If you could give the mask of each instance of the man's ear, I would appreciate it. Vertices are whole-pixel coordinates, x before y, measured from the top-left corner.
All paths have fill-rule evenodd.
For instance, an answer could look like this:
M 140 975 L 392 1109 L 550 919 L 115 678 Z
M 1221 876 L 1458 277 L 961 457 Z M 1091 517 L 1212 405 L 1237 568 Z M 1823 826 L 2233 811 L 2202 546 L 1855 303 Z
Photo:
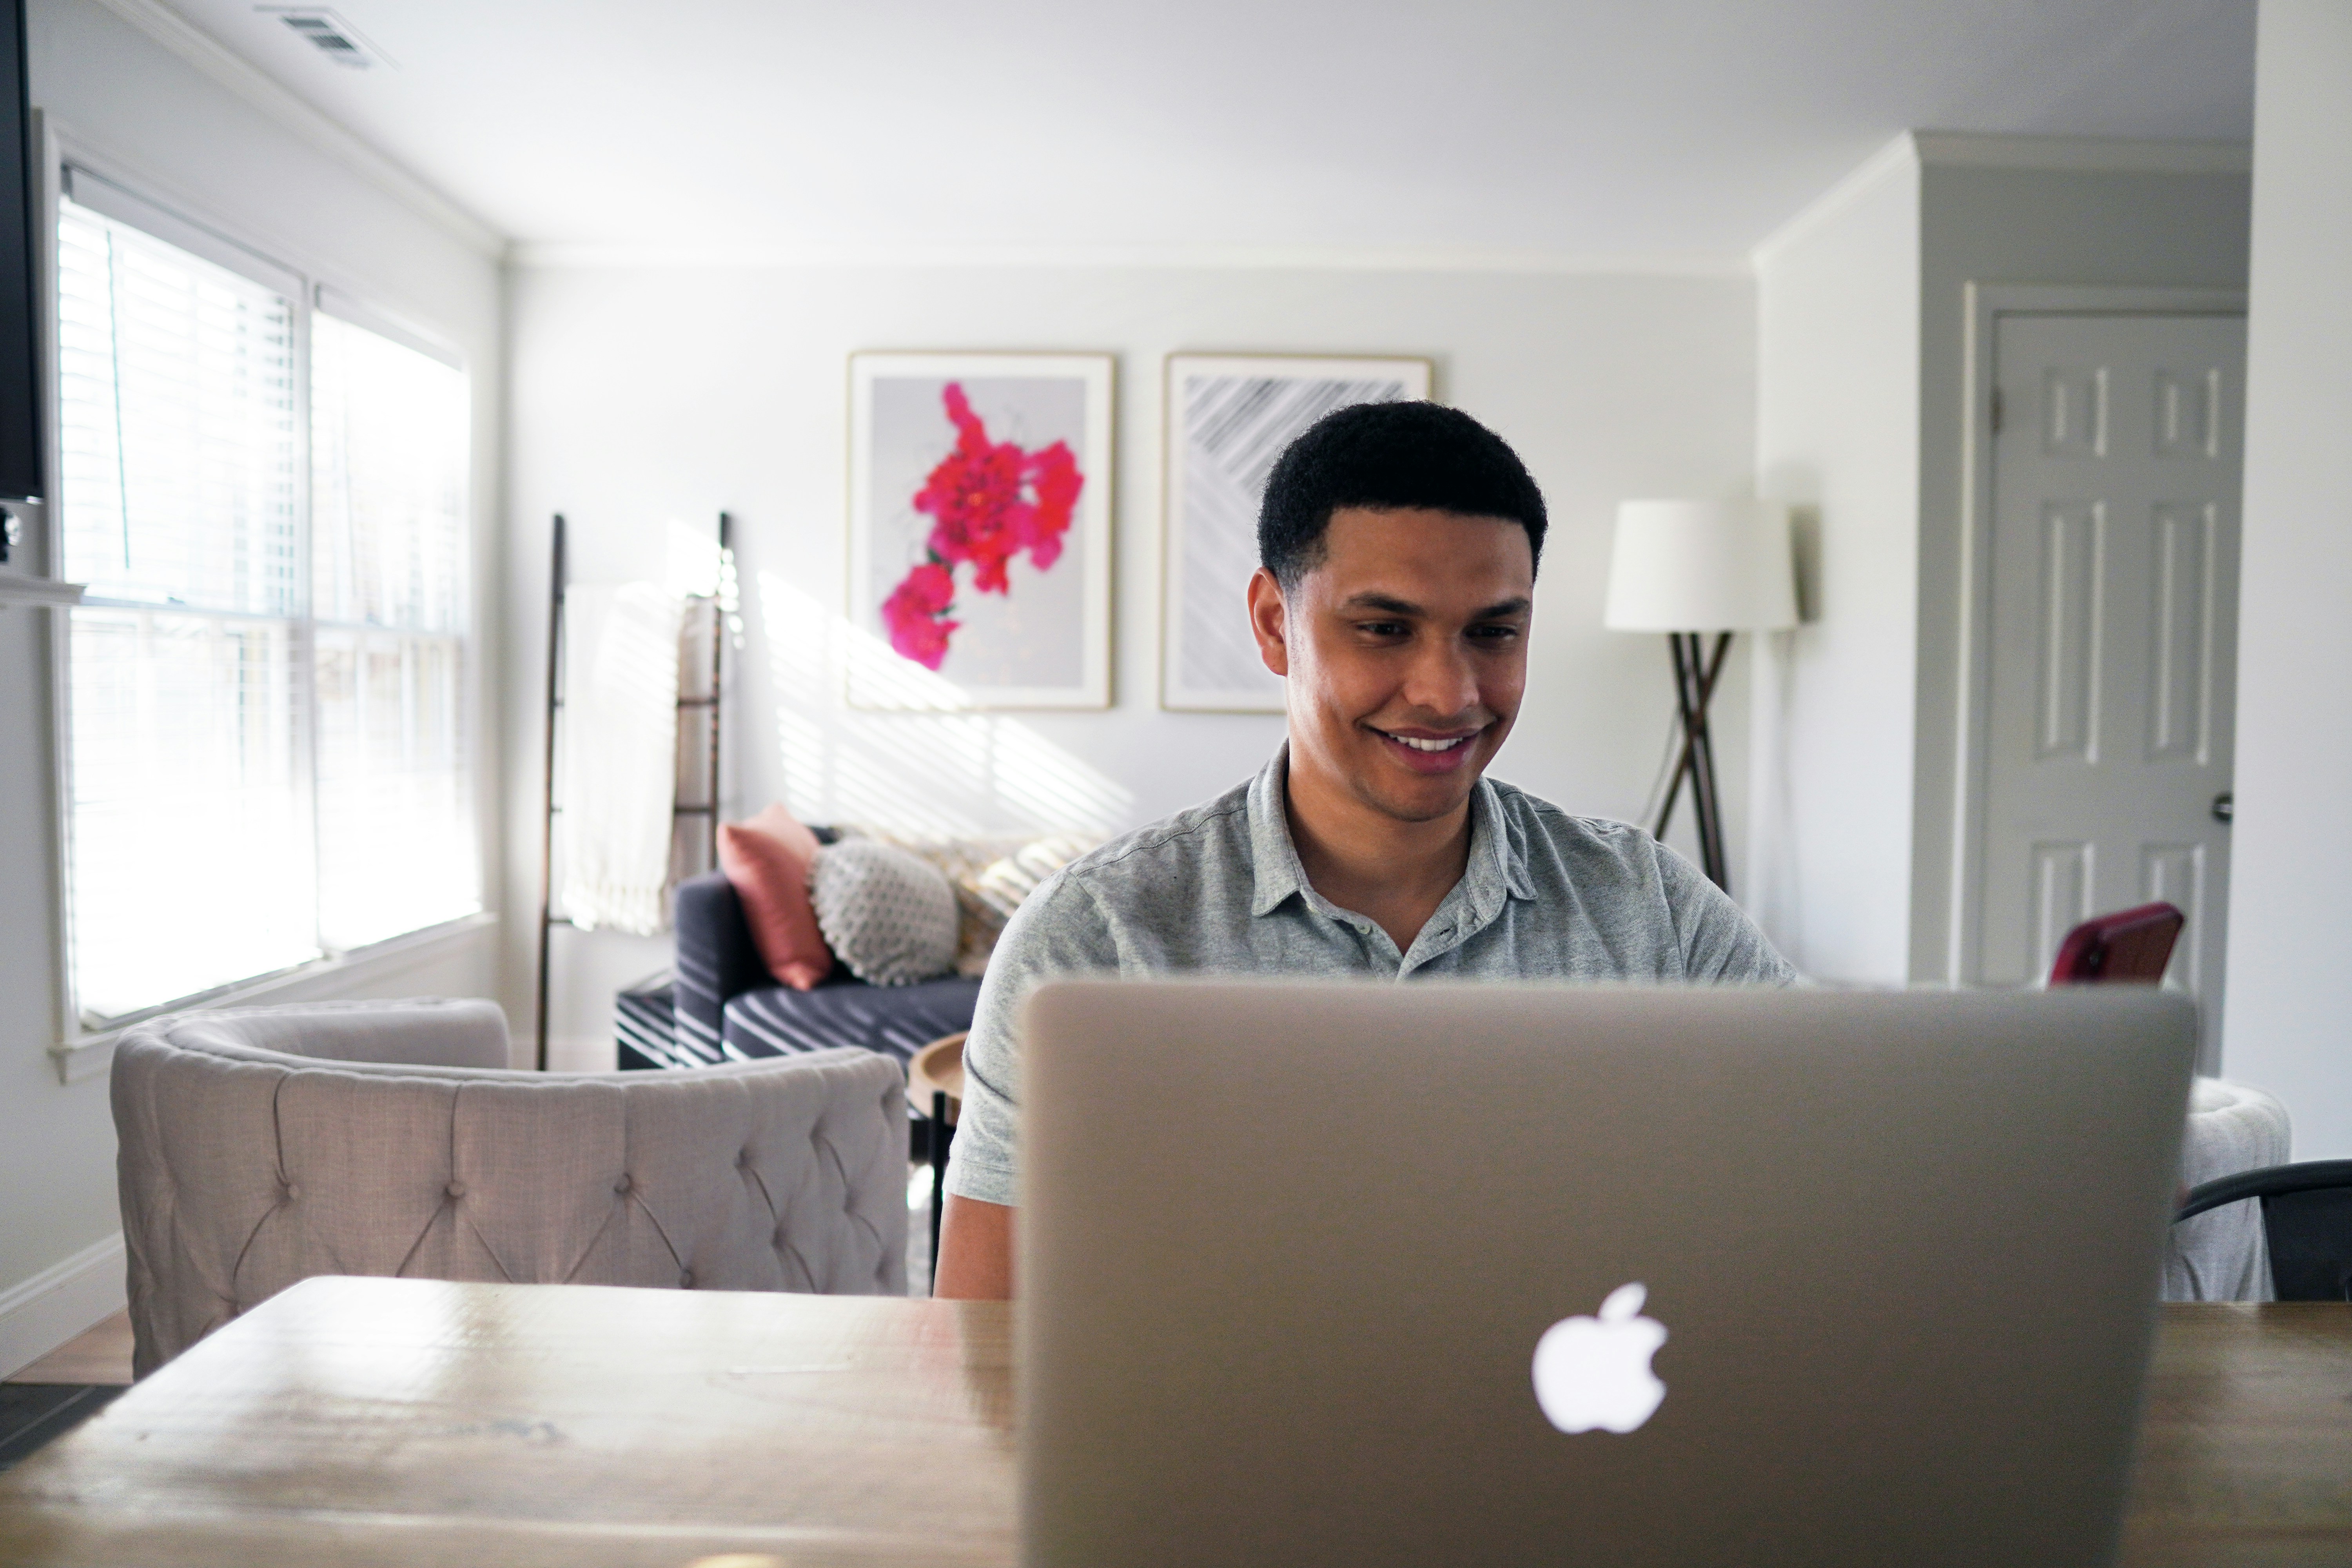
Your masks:
M 1287 677 L 1289 661 L 1286 642 L 1286 607 L 1279 584 L 1271 572 L 1260 566 L 1248 584 L 1247 603 L 1252 627 L 1265 667 L 1278 676 Z

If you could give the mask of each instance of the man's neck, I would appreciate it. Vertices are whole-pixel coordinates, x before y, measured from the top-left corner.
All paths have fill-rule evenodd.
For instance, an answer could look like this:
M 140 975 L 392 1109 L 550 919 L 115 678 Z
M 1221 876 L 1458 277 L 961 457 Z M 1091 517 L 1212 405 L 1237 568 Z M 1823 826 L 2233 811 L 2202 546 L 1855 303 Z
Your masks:
M 1341 781 L 1301 762 L 1294 749 L 1286 771 L 1285 803 L 1291 837 L 1308 882 L 1327 901 L 1373 920 L 1386 931 L 1401 952 L 1409 951 L 1418 932 L 1465 872 L 1472 830 L 1468 802 L 1444 816 L 1423 821 L 1402 821 L 1363 802 Z

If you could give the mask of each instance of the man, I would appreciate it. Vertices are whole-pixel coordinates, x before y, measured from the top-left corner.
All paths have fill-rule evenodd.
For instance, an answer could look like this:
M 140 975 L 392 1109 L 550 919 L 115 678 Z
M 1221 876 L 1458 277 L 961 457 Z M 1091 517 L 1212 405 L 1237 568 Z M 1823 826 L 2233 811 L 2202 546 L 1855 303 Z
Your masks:
M 1020 1005 L 1035 985 L 1055 975 L 1207 972 L 1356 976 L 1790 983 L 1795 973 L 1725 894 L 1638 827 L 1578 816 L 1482 775 L 1514 725 L 1525 680 L 1534 582 L 1547 522 L 1541 492 L 1507 445 L 1468 416 L 1428 403 L 1360 405 L 1327 416 L 1286 450 L 1271 474 L 1259 523 L 1262 565 L 1248 586 L 1248 612 L 1265 665 L 1286 679 L 1288 741 L 1251 784 L 1083 856 L 1037 889 L 1010 921 L 992 956 L 964 1054 L 967 1092 L 950 1172 L 936 1295 L 970 1298 L 1010 1297 Z

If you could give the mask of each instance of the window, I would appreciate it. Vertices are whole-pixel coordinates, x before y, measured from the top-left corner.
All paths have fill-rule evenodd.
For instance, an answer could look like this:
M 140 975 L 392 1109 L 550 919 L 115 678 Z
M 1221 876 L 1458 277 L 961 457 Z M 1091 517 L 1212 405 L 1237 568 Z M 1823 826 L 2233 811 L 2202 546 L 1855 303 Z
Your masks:
M 315 620 L 320 934 L 328 945 L 344 950 L 417 929 L 478 908 L 472 813 L 462 731 L 466 595 L 467 390 L 463 373 L 363 328 L 322 313 L 312 317 L 312 615 Z
M 480 899 L 465 738 L 467 384 L 462 370 L 314 301 L 302 281 L 75 169 L 58 230 L 59 519 L 67 575 L 89 586 L 69 618 L 68 871 L 71 960 L 78 1010 L 89 1026 L 477 911 Z

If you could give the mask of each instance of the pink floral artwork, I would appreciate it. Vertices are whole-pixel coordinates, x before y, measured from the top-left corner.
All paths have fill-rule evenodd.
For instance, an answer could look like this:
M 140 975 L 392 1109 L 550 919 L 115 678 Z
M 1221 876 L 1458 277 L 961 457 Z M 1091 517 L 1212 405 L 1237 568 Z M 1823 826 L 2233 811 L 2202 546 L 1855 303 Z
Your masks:
M 1047 572 L 1059 558 L 1085 479 L 1067 444 L 1059 440 L 1034 451 L 992 438 L 960 383 L 950 381 L 943 389 L 941 403 L 958 435 L 952 450 L 934 467 L 912 499 L 913 509 L 932 518 L 924 560 L 912 567 L 882 604 L 880 614 L 895 651 L 931 670 L 940 669 L 960 622 L 947 617 L 953 612 L 957 568 L 969 564 L 975 592 L 1009 595 L 1008 564 L 1025 552 L 1035 569 Z

